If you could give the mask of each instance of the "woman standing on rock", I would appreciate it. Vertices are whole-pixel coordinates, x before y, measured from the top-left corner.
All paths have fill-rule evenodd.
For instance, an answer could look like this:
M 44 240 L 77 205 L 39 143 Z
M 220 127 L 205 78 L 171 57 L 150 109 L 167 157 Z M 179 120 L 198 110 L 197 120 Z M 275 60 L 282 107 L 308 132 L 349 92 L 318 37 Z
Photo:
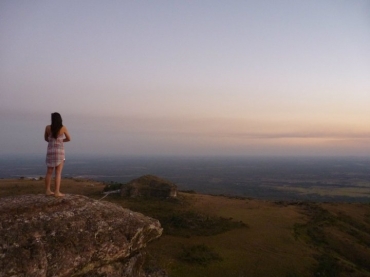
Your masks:
M 46 159 L 47 168 L 47 172 L 45 178 L 45 191 L 46 195 L 53 195 L 56 197 L 62 197 L 65 195 L 60 192 L 61 176 L 62 171 L 65 159 L 64 144 L 62 143 L 70 141 L 70 136 L 66 127 L 62 123 L 62 116 L 58 113 L 51 113 L 51 125 L 47 125 L 45 129 L 44 138 L 48 143 Z M 52 192 L 50 187 L 51 185 L 51 180 L 54 169 L 55 169 L 55 192 Z

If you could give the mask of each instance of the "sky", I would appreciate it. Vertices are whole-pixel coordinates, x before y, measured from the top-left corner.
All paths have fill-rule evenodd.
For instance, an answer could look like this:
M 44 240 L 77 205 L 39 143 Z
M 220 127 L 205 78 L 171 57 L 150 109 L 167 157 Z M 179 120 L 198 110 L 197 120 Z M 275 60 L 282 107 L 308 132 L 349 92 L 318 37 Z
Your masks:
M 257 155 L 288 156 L 370 156 L 370 0 L 331 0 L 303 1 L 283 0 L 227 1 L 215 0 L 101 1 L 89 0 L 43 1 L 1 0 L 0 8 L 0 155 L 30 155 L 46 153 L 46 143 L 43 139 L 45 126 L 49 124 L 51 112 L 59 112 L 73 139 L 65 145 L 67 155 L 116 155 L 123 156 L 182 155 L 189 156 L 204 155 L 253 156 Z

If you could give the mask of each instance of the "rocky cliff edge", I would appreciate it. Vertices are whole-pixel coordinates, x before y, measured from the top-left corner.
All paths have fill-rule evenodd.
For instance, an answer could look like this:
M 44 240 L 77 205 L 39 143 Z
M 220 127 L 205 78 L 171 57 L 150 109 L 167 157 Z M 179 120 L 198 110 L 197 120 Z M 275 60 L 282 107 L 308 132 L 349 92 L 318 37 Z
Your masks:
M 159 221 L 131 211 L 109 202 L 95 200 L 79 195 L 67 195 L 62 198 L 58 198 L 41 195 L 25 195 L 21 196 L 0 198 L 0 276 L 85 276 L 133 276 L 137 277 L 152 276 L 166 276 L 164 272 L 159 271 L 148 273 L 143 270 L 144 257 L 143 250 L 148 242 L 162 235 L 162 230 Z

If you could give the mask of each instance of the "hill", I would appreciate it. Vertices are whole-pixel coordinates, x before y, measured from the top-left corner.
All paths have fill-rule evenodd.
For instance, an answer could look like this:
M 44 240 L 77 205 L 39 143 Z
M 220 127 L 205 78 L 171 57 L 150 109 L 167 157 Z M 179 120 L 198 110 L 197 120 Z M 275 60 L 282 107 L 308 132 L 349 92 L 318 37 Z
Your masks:
M 172 183 L 167 180 L 151 175 L 145 175 L 133 180 L 128 183 L 121 186 L 121 196 L 134 198 L 139 197 L 157 197 L 161 198 L 176 197 L 177 195 L 177 189 L 176 185 Z
M 179 192 L 177 199 L 134 198 L 123 198 L 118 195 L 109 195 L 101 200 L 111 202 L 160 220 L 165 232 L 161 238 L 148 245 L 148 253 L 152 260 L 146 265 L 148 269 L 157 265 L 167 270 L 171 277 L 184 276 L 233 276 L 237 277 L 248 276 L 280 276 L 284 277 L 305 276 L 370 276 L 370 204 L 338 203 L 289 202 L 277 202 L 254 199 L 206 195 L 193 193 Z M 96 199 L 102 198 L 104 184 L 88 180 L 62 179 L 62 192 L 69 194 L 80 194 Z M 43 193 L 43 180 L 0 180 L 0 197 L 32 193 Z

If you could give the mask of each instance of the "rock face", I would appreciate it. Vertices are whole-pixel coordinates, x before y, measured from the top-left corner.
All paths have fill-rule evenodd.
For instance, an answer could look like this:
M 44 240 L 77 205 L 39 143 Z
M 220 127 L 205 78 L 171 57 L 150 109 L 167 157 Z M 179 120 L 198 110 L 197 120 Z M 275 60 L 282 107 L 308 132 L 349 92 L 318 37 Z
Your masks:
M 121 189 L 121 196 L 128 197 L 148 197 L 169 198 L 173 198 L 177 197 L 177 186 L 169 181 L 160 178 L 152 175 L 146 175 L 139 178 L 135 179 L 131 181 L 127 184 L 123 185 Z
M 133 276 L 137 277 L 152 276 L 167 276 L 161 271 L 146 273 L 143 268 L 145 257 L 143 250 L 148 242 L 162 235 L 162 229 L 158 221 L 108 202 L 94 200 L 80 195 L 67 195 L 62 198 L 40 195 L 24 195 L 22 196 L 0 198 L 0 277 L 9 276 L 112 276 Z

